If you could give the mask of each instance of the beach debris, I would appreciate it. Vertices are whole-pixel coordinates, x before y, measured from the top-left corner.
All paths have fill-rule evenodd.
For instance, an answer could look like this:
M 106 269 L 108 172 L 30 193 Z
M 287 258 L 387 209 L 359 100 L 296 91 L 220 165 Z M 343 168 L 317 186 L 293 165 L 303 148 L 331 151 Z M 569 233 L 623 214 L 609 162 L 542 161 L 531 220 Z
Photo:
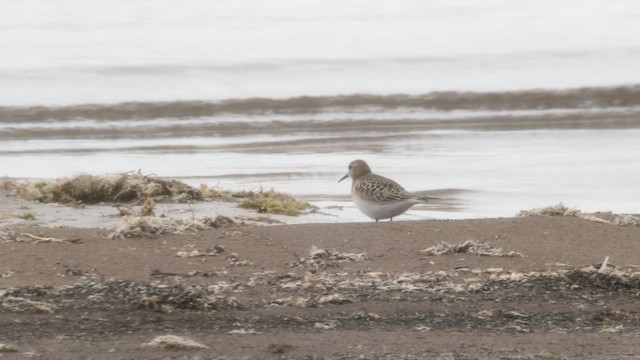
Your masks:
M 150 276 L 155 277 L 159 277 L 163 278 L 168 277 L 181 277 L 185 278 L 196 277 L 211 277 L 219 274 L 215 272 L 204 272 L 196 270 L 186 273 L 170 272 L 162 271 L 158 269 L 151 270 Z
M 471 254 L 481 256 L 508 257 L 524 257 L 524 255 L 518 252 L 512 251 L 506 251 L 501 248 L 497 248 L 485 242 L 480 242 L 473 240 L 468 240 L 463 243 L 453 244 L 445 242 L 442 242 L 438 244 L 424 249 L 419 252 L 423 255 L 430 256 L 450 255 L 457 254 Z
M 318 248 L 314 244 L 310 250 L 310 257 L 313 259 L 325 259 L 337 261 L 367 261 L 368 259 L 366 253 L 343 253 L 335 251 L 330 251 Z
M 209 311 L 239 310 L 245 310 L 249 307 L 243 302 L 234 297 L 222 296 L 208 296 L 203 299 L 202 304 L 202 309 Z M 236 292 L 240 291 L 238 287 L 237 286 L 235 290 Z
M 308 256 L 299 258 L 298 260 L 289 265 L 292 267 L 305 266 L 312 269 L 322 269 L 330 267 L 339 267 L 338 263 L 345 262 L 351 262 L 368 261 L 368 257 L 366 253 L 343 253 L 335 251 L 331 251 L 318 248 L 314 244 L 311 248 Z
M 336 294 L 331 294 L 322 296 L 317 299 L 317 303 L 321 305 L 324 304 L 343 304 L 350 303 L 353 301 L 338 293 L 334 293 Z
M 237 329 L 231 330 L 226 334 L 235 335 L 252 335 L 261 334 L 261 332 L 259 332 L 254 329 L 248 329 L 240 328 L 242 329 Z
M 145 201 L 139 200 L 133 203 L 125 205 L 121 204 L 117 204 L 113 205 L 118 211 L 118 215 L 122 217 L 129 216 L 155 216 L 155 212 L 156 202 L 151 198 L 149 197 L 143 200 Z M 141 207 L 137 214 L 134 211 L 134 207 L 139 205 L 140 202 L 144 202 Z
M 2 301 L 0 304 L 0 308 L 3 308 L 9 311 L 18 312 L 24 312 L 29 311 L 42 312 L 52 314 L 59 308 L 54 304 L 41 301 L 31 300 L 23 297 L 5 296 L 1 296 Z
M 628 226 L 628 225 L 635 226 L 640 226 L 640 215 L 632 214 L 612 214 L 613 218 L 611 222 L 613 225 L 617 225 Z
M 631 272 L 611 265 L 606 258 L 606 263 L 590 265 L 576 270 L 563 271 L 564 276 L 572 281 L 576 285 L 580 287 L 593 287 L 607 289 L 615 288 L 634 289 L 640 289 L 640 272 Z
M 245 266 L 250 266 L 254 265 L 254 263 L 248 260 L 239 260 L 236 258 L 231 258 L 231 257 L 227 259 L 227 260 L 230 266 L 238 267 Z
M 240 256 L 239 254 L 235 252 L 231 252 L 227 257 L 227 262 L 232 266 L 249 266 L 253 265 L 253 262 L 246 260 L 239 260 Z
M 115 238 L 126 238 L 143 237 L 152 238 L 164 234 L 181 234 L 190 231 L 197 231 L 212 227 L 218 227 L 233 224 L 232 220 L 228 218 L 220 216 L 213 218 L 209 217 L 197 220 L 187 219 L 181 219 L 163 218 L 148 216 L 125 216 L 120 226 L 107 236 L 112 239 Z
M 609 256 L 607 256 L 601 265 L 597 272 L 602 274 L 603 273 L 607 273 L 609 272 L 607 267 L 609 266 Z
M 243 208 L 256 209 L 259 213 L 280 214 L 291 216 L 297 216 L 313 207 L 308 203 L 299 201 L 287 194 L 281 193 L 272 189 L 267 191 L 261 190 L 260 191 L 251 193 L 251 195 L 241 201 L 239 206 Z
M 206 227 L 215 228 L 221 228 L 231 226 L 236 224 L 236 222 L 230 218 L 220 215 L 215 216 L 217 217 L 206 217 L 201 220 Z
M 303 308 L 317 308 L 318 306 L 317 300 L 316 298 L 312 296 L 307 296 L 309 297 L 298 297 L 291 299 L 291 298 L 287 300 L 290 300 L 285 303 L 288 305 L 292 305 L 296 307 Z
M 595 264 L 580 268 L 522 272 L 506 270 L 502 268 L 475 268 L 465 273 L 443 270 L 420 272 L 412 272 L 369 276 L 365 270 L 356 274 L 337 272 L 320 272 L 303 276 L 291 273 L 257 272 L 247 279 L 223 280 L 207 285 L 183 285 L 179 281 L 171 285 L 164 281 L 155 281 L 148 283 L 119 280 L 94 281 L 85 280 L 73 285 L 55 286 L 23 286 L 0 290 L 0 311 L 46 313 L 81 307 L 88 310 L 98 308 L 137 305 L 139 309 L 167 313 L 179 311 L 194 311 L 215 312 L 281 307 L 315 308 L 325 306 L 336 306 L 363 301 L 409 301 L 436 298 L 440 301 L 458 299 L 468 293 L 501 294 L 504 289 L 514 296 L 524 296 L 532 287 L 552 292 L 566 292 L 567 296 L 583 297 L 582 293 L 622 292 L 636 298 L 640 292 L 640 271 L 634 267 L 614 267 L 607 263 L 607 273 L 598 272 L 602 264 Z M 506 309 L 502 315 L 514 319 L 530 319 L 530 314 L 518 309 Z M 206 273 L 163 273 L 158 272 L 151 275 L 184 277 L 201 276 Z M 225 276 L 224 272 L 205 274 L 211 278 Z
M 308 203 L 299 201 L 287 194 L 276 191 L 275 189 L 254 191 L 234 191 L 222 189 L 216 186 L 212 188 L 205 184 L 201 184 L 199 189 L 205 198 L 230 202 L 239 202 L 240 207 L 257 210 L 259 213 L 274 214 L 281 214 L 291 216 L 301 215 L 304 211 L 313 209 L 314 207 Z
M 480 319 L 485 320 L 489 319 L 495 316 L 496 315 L 494 311 L 484 309 L 486 310 L 482 310 L 476 313 L 471 313 L 470 316 Z
M 0 222 L 0 242 L 6 242 L 15 241 L 17 237 L 16 233 L 12 230 L 10 228 L 11 224 L 1 224 Z
M 220 189 L 216 187 L 211 188 L 204 184 L 198 189 L 174 179 L 164 179 L 154 176 L 130 172 L 126 173 L 96 175 L 82 174 L 72 177 L 53 180 L 39 180 L 23 181 L 16 183 L 14 191 L 22 198 L 43 203 L 57 203 L 70 206 L 81 207 L 89 204 L 108 203 L 113 203 L 122 217 L 134 215 L 145 216 L 154 216 L 156 203 L 169 201 L 179 203 L 186 203 L 208 199 L 237 202 L 240 207 L 256 210 L 260 213 L 296 216 L 314 208 L 308 203 L 297 200 L 293 197 L 275 190 L 243 191 L 236 192 Z M 132 211 L 133 206 L 138 206 L 143 203 L 142 208 L 138 214 Z
M 146 310 L 150 310 L 155 312 L 166 313 L 170 313 L 174 312 L 175 308 L 168 304 L 163 303 L 164 301 L 162 298 L 156 295 L 146 296 L 139 300 L 137 306 L 138 309 Z
M 156 202 L 151 197 L 147 197 L 149 198 L 146 198 L 144 203 L 140 211 L 140 216 L 155 216 L 155 211 L 154 211 L 156 204 Z
M 262 223 L 271 225 L 272 224 L 283 224 L 286 223 L 280 220 L 276 219 L 275 219 L 269 216 L 260 216 L 252 217 L 240 216 L 236 218 L 244 222 Z
M 14 190 L 17 188 L 17 184 L 15 180 L 5 178 L 1 180 L 0 181 L 0 190 L 5 190 L 9 191 L 10 190 Z
M 561 203 L 557 205 L 520 211 L 516 216 L 522 217 L 533 216 L 571 216 L 580 218 L 585 220 L 607 224 L 626 226 L 640 226 L 640 215 L 636 214 L 617 214 L 609 212 L 602 213 L 592 214 L 583 213 L 582 211 L 574 208 L 570 208 Z
M 188 247 L 193 248 L 193 245 L 187 245 L 180 250 L 176 254 L 176 256 L 186 258 L 201 257 L 212 256 L 216 256 L 221 253 L 225 252 L 225 248 L 220 245 L 215 245 L 214 247 L 208 248 L 204 250 L 192 249 L 194 250 L 185 249 L 183 248 Z
M 66 239 L 50 237 L 44 237 L 35 235 L 28 233 L 21 233 L 20 235 L 28 238 L 32 240 L 34 244 L 41 243 L 66 243 L 71 244 L 82 243 L 81 239 L 77 238 L 71 239 Z
M 82 174 L 73 177 L 54 180 L 39 180 L 19 182 L 16 187 L 17 194 L 28 200 L 46 203 L 58 203 L 70 205 L 79 204 L 94 204 L 104 202 L 119 202 L 142 201 L 150 198 L 154 201 L 186 202 L 196 200 L 202 200 L 202 193 L 197 189 L 174 179 L 162 179 L 157 177 L 128 172 L 127 173 L 96 175 Z
M 272 301 L 272 304 L 281 306 L 284 305 L 293 306 L 301 308 L 316 308 L 326 304 L 330 304 L 339 305 L 351 303 L 354 301 L 349 299 L 345 296 L 339 293 L 335 293 L 333 294 L 326 295 L 318 297 L 314 295 L 310 295 L 305 297 L 294 297 L 282 298 Z
M 229 202 L 238 202 L 243 200 L 252 196 L 253 192 L 249 191 L 234 191 L 226 189 L 221 188 L 218 186 L 210 187 L 205 184 L 200 184 L 199 189 L 202 194 L 204 198 L 214 200 Z
M 18 348 L 13 345 L 10 344 L 0 343 L 0 353 L 11 353 L 20 351 L 18 349 Z
M 163 335 L 155 338 L 149 342 L 142 345 L 146 346 L 160 348 L 170 350 L 183 350 L 204 349 L 208 349 L 209 347 L 205 345 L 189 339 L 183 337 L 172 335 Z
M 626 328 L 622 325 L 617 325 L 615 326 L 609 326 L 605 327 L 600 330 L 601 333 L 617 333 L 624 330 Z
M 516 215 L 520 217 L 533 216 L 545 216 L 543 215 L 552 216 L 575 216 L 582 211 L 572 208 L 565 206 L 562 202 L 556 205 L 538 208 L 527 210 L 522 210 Z
M 314 323 L 314 328 L 319 329 L 327 330 L 329 329 L 333 329 L 337 327 L 340 324 L 338 320 L 329 320 L 322 322 L 318 322 Z
M 586 220 L 600 223 L 607 224 L 612 224 L 611 222 L 591 214 L 588 214 L 582 213 L 581 212 L 576 214 L 573 216 Z
M 125 216 L 121 225 L 112 232 L 108 237 L 111 238 L 125 238 L 144 237 L 151 238 L 163 234 L 179 234 L 188 231 L 195 231 L 204 229 L 205 227 L 203 223 L 199 221 L 187 220 L 182 220 L 167 218 L 162 218 L 142 216 Z

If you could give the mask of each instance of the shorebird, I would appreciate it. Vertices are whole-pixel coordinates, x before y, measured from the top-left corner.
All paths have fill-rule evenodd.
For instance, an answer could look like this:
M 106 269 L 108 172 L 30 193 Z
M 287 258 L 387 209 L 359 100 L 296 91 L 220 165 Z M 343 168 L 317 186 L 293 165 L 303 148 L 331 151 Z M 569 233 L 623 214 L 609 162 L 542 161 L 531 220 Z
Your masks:
M 362 160 L 354 160 L 349 165 L 347 174 L 337 182 L 340 182 L 348 177 L 352 177 L 352 185 L 351 189 L 352 199 L 362 213 L 376 221 L 389 218 L 392 222 L 394 217 L 400 215 L 416 204 L 427 202 L 424 198 L 419 198 L 411 194 L 395 181 L 373 173 L 367 163 Z

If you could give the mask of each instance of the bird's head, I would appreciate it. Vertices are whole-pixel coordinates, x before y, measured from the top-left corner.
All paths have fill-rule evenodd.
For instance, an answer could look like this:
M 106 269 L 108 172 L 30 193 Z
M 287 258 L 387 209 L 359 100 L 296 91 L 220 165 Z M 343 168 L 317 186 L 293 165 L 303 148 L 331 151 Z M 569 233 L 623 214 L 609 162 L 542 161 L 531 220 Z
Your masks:
M 352 179 L 356 179 L 360 177 L 371 173 L 371 170 L 367 163 L 363 160 L 358 159 L 351 162 L 348 167 L 349 172 L 337 182 L 340 182 L 350 176 Z

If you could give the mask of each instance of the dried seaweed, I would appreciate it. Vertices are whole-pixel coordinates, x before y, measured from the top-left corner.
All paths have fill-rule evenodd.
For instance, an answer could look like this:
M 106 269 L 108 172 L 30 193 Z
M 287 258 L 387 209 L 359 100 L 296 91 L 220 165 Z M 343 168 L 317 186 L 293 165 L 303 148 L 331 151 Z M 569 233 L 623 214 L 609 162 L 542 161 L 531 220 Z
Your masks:
M 520 217 L 533 216 L 575 216 L 582 211 L 573 208 L 569 208 L 562 203 L 559 204 L 552 206 L 530 209 L 532 210 L 522 210 L 516 215 Z
M 335 251 L 331 251 L 318 248 L 314 245 L 312 247 L 308 256 L 300 258 L 290 265 L 293 267 L 304 266 L 310 269 L 316 270 L 331 267 L 338 267 L 340 262 L 353 261 L 351 262 L 366 261 L 368 260 L 366 253 L 343 253 Z
M 202 193 L 198 190 L 177 180 L 160 178 L 134 173 L 121 173 L 117 174 L 94 175 L 82 174 L 73 177 L 54 180 L 37 180 L 18 183 L 16 188 L 17 194 L 28 200 L 46 203 L 77 204 L 94 204 L 104 202 L 119 202 L 142 201 L 150 198 L 156 201 L 169 200 L 175 202 L 184 202 L 202 199 Z
M 211 187 L 205 184 L 201 184 L 199 189 L 202 194 L 204 198 L 221 201 L 232 202 L 238 202 L 253 196 L 254 192 L 250 191 L 234 191 L 226 189 L 221 188 L 217 186 Z
M 0 223 L 0 242 L 4 242 L 15 241 L 17 237 L 16 233 L 10 228 L 11 224 L 4 224 Z
M 197 220 L 163 218 L 148 216 L 125 216 L 121 225 L 112 232 L 108 237 L 111 238 L 128 238 L 143 237 L 152 238 L 164 234 L 179 234 L 191 231 L 198 231 L 207 228 L 225 226 L 234 223 L 231 219 L 221 216 L 214 218 L 205 218 Z
M 610 222 L 614 225 L 630 226 L 640 226 L 640 215 L 632 214 L 612 214 L 613 218 L 614 219 Z
M 440 270 L 423 272 L 387 273 L 361 271 L 356 275 L 344 273 L 320 272 L 303 276 L 265 271 L 253 274 L 250 278 L 238 281 L 220 281 L 207 286 L 195 285 L 186 287 L 179 284 L 171 285 L 160 283 L 141 283 L 119 280 L 108 280 L 104 282 L 87 281 L 70 286 L 53 287 L 49 286 L 29 286 L 0 290 L 0 311 L 21 312 L 50 312 L 79 307 L 87 309 L 107 306 L 129 306 L 136 303 L 140 309 L 163 312 L 171 312 L 178 309 L 198 311 L 220 311 L 289 306 L 307 308 L 333 306 L 362 301 L 402 301 L 423 300 L 431 296 L 440 299 L 444 296 L 456 299 L 465 294 L 499 292 L 506 290 L 514 296 L 526 296 L 515 289 L 541 289 L 547 292 L 562 292 L 567 296 L 578 296 L 582 298 L 586 292 L 596 294 L 622 291 L 637 298 L 640 287 L 640 272 L 635 268 L 617 267 L 606 261 L 601 264 L 595 264 L 580 268 L 522 272 L 505 270 L 501 268 L 471 269 L 465 272 Z M 522 318 L 522 314 L 511 312 L 503 315 L 513 318 Z M 576 294 L 575 289 L 582 289 Z
M 255 209 L 260 213 L 279 214 L 294 216 L 300 215 L 303 211 L 313 208 L 310 204 L 296 200 L 292 196 L 272 190 L 249 193 L 249 196 L 242 200 L 239 206 L 244 208 Z
M 172 350 L 200 349 L 208 349 L 209 347 L 200 343 L 194 341 L 186 338 L 173 335 L 163 335 L 155 338 L 148 343 L 142 345 L 153 347 Z
M 640 215 L 636 214 L 625 214 L 603 213 L 597 216 L 593 214 L 588 214 L 584 213 L 580 210 L 574 208 L 570 208 L 561 203 L 560 204 L 552 206 L 540 208 L 536 208 L 529 210 L 522 210 L 516 215 L 521 217 L 532 216 L 571 216 L 580 218 L 585 220 L 608 224 L 626 226 L 640 226 Z
M 205 184 L 201 184 L 199 189 L 205 198 L 230 202 L 240 202 L 239 206 L 244 208 L 255 209 L 260 213 L 275 214 L 280 214 L 292 216 L 296 216 L 300 214 L 304 211 L 313 208 L 309 203 L 299 201 L 287 194 L 282 193 L 272 189 L 266 191 L 262 189 L 258 191 L 232 191 L 227 189 L 223 189 L 217 186 L 211 187 Z
M 9 344 L 0 343 L 0 354 L 3 353 L 14 353 L 19 351 L 17 347 L 13 345 Z
M 433 256 L 459 254 L 472 254 L 482 256 L 507 257 L 524 257 L 524 255 L 518 252 L 512 251 L 506 251 L 501 248 L 497 248 L 485 242 L 478 242 L 473 240 L 469 240 L 463 243 L 453 244 L 442 242 L 436 245 L 427 248 L 420 251 L 421 255 Z

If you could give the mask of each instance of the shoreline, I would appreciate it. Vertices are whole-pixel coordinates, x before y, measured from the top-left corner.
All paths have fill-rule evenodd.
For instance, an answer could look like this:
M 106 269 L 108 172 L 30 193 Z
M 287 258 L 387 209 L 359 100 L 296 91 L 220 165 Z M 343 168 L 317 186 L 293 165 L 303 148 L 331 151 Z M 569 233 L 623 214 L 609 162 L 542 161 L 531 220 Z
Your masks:
M 84 205 L 79 208 L 53 203 L 42 203 L 25 200 L 11 194 L 5 190 L 0 190 L 0 198 L 4 200 L 0 205 L 0 225 L 4 222 L 12 226 L 41 227 L 45 228 L 54 227 L 89 228 L 102 229 L 115 228 L 122 223 L 123 218 L 116 206 L 109 203 L 89 205 Z M 205 200 L 192 203 L 178 203 L 164 202 L 155 204 L 155 211 L 158 217 L 169 218 L 181 220 L 188 219 L 214 218 L 220 216 L 232 218 L 237 221 L 252 224 L 287 224 L 316 223 L 330 220 L 330 217 L 320 214 L 306 214 L 298 216 L 290 216 L 278 214 L 259 214 L 255 210 L 238 207 L 238 203 L 212 200 Z M 143 207 L 142 203 L 128 209 L 136 214 Z M 32 216 L 33 220 L 23 219 Z

